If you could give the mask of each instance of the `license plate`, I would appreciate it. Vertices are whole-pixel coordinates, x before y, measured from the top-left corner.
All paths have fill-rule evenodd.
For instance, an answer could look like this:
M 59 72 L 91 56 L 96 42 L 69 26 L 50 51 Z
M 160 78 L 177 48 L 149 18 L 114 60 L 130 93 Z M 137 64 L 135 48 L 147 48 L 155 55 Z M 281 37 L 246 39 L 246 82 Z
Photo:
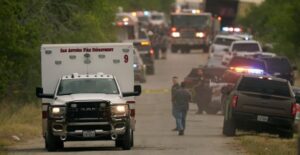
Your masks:
M 88 138 L 95 137 L 95 131 L 83 131 L 83 137 Z
M 268 116 L 266 116 L 258 115 L 257 118 L 258 121 L 263 122 L 268 122 Z

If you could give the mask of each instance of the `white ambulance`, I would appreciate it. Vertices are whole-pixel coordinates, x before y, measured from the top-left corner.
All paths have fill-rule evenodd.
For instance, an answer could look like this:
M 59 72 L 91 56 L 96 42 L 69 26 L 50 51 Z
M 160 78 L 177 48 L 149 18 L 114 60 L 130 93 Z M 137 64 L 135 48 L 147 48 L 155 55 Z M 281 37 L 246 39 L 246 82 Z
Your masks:
M 97 44 L 45 44 L 41 46 L 41 54 L 42 88 L 37 88 L 36 93 L 37 97 L 42 98 L 43 130 L 43 135 L 45 139 L 45 146 L 48 151 L 55 151 L 63 148 L 66 141 L 97 140 L 114 140 L 116 146 L 128 151 L 133 145 L 133 136 L 135 121 L 134 96 L 140 95 L 142 86 L 134 85 L 133 56 L 133 45 L 129 43 L 101 43 Z

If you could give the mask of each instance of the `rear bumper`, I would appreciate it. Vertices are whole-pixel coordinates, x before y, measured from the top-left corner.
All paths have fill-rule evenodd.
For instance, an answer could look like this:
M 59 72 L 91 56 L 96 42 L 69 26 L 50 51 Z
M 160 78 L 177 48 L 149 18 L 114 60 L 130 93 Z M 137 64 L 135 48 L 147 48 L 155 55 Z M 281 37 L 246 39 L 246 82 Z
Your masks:
M 172 38 L 171 41 L 171 45 L 174 46 L 186 46 L 195 47 L 199 47 L 210 44 L 205 40 L 207 39 L 203 38 Z
M 260 121 L 259 122 L 257 118 L 259 114 L 248 113 L 240 112 L 233 112 L 233 120 L 236 122 L 237 128 L 244 129 L 254 130 L 259 131 L 277 132 L 281 130 L 291 130 L 293 126 L 294 122 L 294 119 L 292 118 L 287 118 L 275 116 L 268 116 L 268 121 L 264 122 Z

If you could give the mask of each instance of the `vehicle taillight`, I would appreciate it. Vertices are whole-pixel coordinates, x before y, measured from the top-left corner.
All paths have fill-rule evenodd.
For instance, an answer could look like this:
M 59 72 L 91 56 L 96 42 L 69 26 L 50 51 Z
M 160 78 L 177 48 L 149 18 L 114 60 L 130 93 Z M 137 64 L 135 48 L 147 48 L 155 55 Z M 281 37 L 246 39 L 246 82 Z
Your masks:
M 177 31 L 176 27 L 172 27 L 171 30 L 173 32 Z
M 294 118 L 295 117 L 297 113 L 300 109 L 299 110 L 299 105 L 295 103 L 293 103 L 291 107 L 291 114 Z
M 129 106 L 130 111 L 130 115 L 131 117 L 135 117 L 135 101 L 127 101 L 127 103 Z
M 150 49 L 150 55 L 153 56 L 154 54 L 154 50 L 152 49 Z
M 234 95 L 232 99 L 232 100 L 231 104 L 232 108 L 236 108 L 237 107 L 238 97 L 237 95 Z

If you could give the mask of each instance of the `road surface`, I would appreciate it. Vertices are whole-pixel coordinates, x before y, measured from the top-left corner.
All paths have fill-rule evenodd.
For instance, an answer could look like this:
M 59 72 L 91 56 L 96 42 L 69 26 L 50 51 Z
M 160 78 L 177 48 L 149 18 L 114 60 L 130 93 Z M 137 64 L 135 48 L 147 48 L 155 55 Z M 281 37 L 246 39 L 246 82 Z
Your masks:
M 156 72 L 154 76 L 147 76 L 147 83 L 143 85 L 144 92 L 141 96 L 137 98 L 136 108 L 137 112 L 137 124 L 135 134 L 135 147 L 129 151 L 124 151 L 120 149 L 116 149 L 113 142 L 103 142 L 99 141 L 91 142 L 69 142 L 65 143 L 65 149 L 59 152 L 55 152 L 55 154 L 86 154 L 91 155 L 95 154 L 116 155 L 153 155 L 151 154 L 160 155 L 181 155 L 185 154 L 192 155 L 206 154 L 213 155 L 225 155 L 244 154 L 235 143 L 233 138 L 227 138 L 221 135 L 223 118 L 222 115 L 196 115 L 196 106 L 191 104 L 187 119 L 187 128 L 185 132 L 185 136 L 178 136 L 176 132 L 172 132 L 171 129 L 175 127 L 175 121 L 171 114 L 170 92 L 171 82 L 171 77 L 175 75 L 181 80 L 187 75 L 191 68 L 199 65 L 205 63 L 207 59 L 207 55 L 196 51 L 189 54 L 168 54 L 167 60 L 160 60 L 156 61 Z M 42 138 L 38 139 L 32 140 L 25 144 L 14 146 L 9 148 L 9 154 L 52 154 L 44 151 L 44 143 Z

